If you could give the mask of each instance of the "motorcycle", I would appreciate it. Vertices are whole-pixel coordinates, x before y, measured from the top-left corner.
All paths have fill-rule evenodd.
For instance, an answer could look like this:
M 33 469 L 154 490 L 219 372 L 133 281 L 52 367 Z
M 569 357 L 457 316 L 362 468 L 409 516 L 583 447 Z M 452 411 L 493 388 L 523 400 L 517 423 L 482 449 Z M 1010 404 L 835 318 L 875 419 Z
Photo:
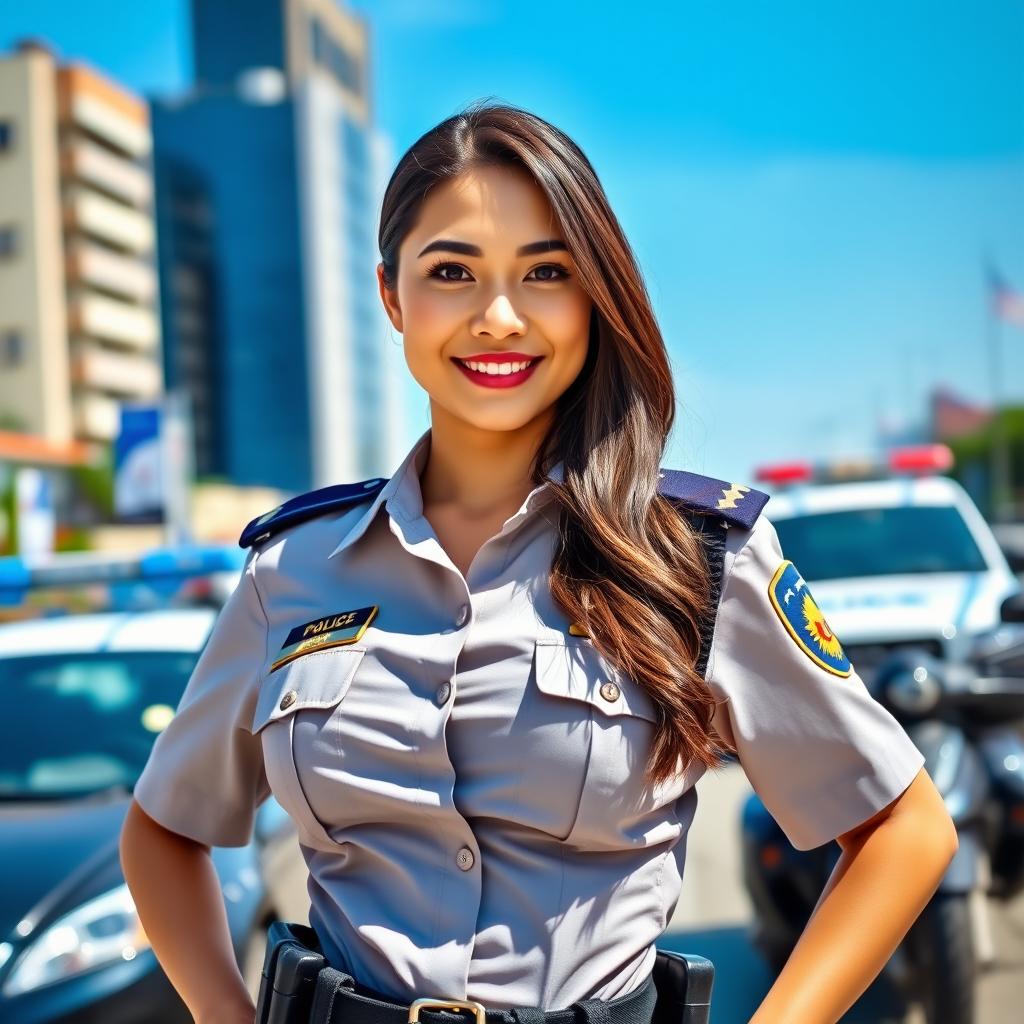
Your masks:
M 937 890 L 882 971 L 907 998 L 922 1005 L 928 1024 L 974 1024 L 977 973 L 995 960 L 995 949 L 988 916 L 989 898 L 1008 900 L 1024 887 L 1024 626 L 1024 592 L 1008 597 L 1001 608 L 1002 627 L 978 643 L 965 661 L 947 662 L 920 648 L 894 650 L 864 684 L 901 723 L 925 758 L 925 767 L 944 800 L 958 831 L 959 847 Z M 796 851 L 755 793 L 748 798 L 742 812 L 743 876 L 754 910 L 751 938 L 774 971 L 781 970 L 807 922 L 842 851 L 835 841 L 809 851 Z

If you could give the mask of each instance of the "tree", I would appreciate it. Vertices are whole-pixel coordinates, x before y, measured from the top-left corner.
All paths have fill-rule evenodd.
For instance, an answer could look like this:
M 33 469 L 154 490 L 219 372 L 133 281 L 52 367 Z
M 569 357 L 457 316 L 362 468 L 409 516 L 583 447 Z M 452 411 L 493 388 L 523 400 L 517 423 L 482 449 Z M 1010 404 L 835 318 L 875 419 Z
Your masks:
M 947 442 L 954 453 L 955 463 L 951 475 L 962 484 L 988 518 L 994 518 L 997 506 L 996 497 L 993 493 L 992 470 L 992 449 L 997 430 L 994 418 L 972 433 Z M 1009 495 L 1003 504 L 1009 511 L 1010 518 L 1017 520 L 1024 519 L 1024 497 L 1021 492 L 1024 487 L 1024 406 L 1008 406 L 998 410 L 1003 436 L 1006 440 L 1008 459 Z

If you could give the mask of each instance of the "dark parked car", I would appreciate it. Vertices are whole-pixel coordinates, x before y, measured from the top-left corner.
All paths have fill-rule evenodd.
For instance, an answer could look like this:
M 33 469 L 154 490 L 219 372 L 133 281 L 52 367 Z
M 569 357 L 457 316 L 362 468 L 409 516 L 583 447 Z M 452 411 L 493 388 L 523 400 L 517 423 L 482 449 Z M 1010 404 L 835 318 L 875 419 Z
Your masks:
M 0 625 L 0 812 L 0 1022 L 15 1024 L 135 1024 L 139 1021 L 188 1024 L 192 1018 L 162 972 L 144 934 L 120 868 L 119 835 L 133 787 L 157 734 L 169 722 L 217 615 L 216 606 L 59 616 Z M 215 848 L 211 855 L 221 883 L 236 955 L 255 999 L 268 925 L 274 919 L 307 920 L 306 870 L 291 821 L 272 796 L 260 807 L 252 843 L 241 848 Z

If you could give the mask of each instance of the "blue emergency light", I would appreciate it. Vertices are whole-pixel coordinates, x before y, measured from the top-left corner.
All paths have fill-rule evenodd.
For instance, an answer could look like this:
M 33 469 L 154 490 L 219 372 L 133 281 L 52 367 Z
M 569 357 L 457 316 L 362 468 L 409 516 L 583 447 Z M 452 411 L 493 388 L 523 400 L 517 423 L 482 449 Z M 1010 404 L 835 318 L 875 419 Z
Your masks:
M 0 605 L 17 605 L 24 601 L 29 591 L 44 588 L 134 583 L 149 584 L 163 590 L 190 577 L 241 570 L 247 552 L 234 546 L 204 545 L 184 545 L 179 547 L 161 548 L 127 556 L 81 552 L 56 554 L 45 560 L 27 562 L 20 556 L 0 557 Z
M 141 577 L 145 579 L 164 577 L 181 578 L 187 576 L 241 570 L 248 552 L 237 547 L 203 546 L 155 549 L 144 554 L 140 560 Z

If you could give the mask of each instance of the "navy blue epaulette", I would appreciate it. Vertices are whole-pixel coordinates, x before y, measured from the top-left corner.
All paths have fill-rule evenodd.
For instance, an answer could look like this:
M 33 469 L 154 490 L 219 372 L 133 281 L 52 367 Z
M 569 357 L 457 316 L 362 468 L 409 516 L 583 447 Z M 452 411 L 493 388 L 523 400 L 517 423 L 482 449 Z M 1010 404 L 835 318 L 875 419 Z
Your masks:
M 692 472 L 662 468 L 658 488 L 660 494 L 699 509 L 717 513 L 729 523 L 751 528 L 770 497 L 767 493 L 739 483 L 732 483 Z
M 751 528 L 770 496 L 757 489 L 686 471 L 663 469 L 659 484 L 659 493 L 699 509 L 715 512 L 731 523 Z M 245 548 L 268 538 L 282 529 L 313 517 L 375 497 L 386 482 L 386 478 L 373 478 L 356 483 L 333 485 L 300 494 L 250 522 L 240 535 L 239 546 Z
M 239 540 L 239 546 L 245 548 L 268 538 L 282 529 L 316 516 L 375 497 L 387 482 L 387 478 L 374 478 L 354 483 L 331 485 L 303 493 L 292 498 L 275 508 L 251 521 L 243 530 Z

